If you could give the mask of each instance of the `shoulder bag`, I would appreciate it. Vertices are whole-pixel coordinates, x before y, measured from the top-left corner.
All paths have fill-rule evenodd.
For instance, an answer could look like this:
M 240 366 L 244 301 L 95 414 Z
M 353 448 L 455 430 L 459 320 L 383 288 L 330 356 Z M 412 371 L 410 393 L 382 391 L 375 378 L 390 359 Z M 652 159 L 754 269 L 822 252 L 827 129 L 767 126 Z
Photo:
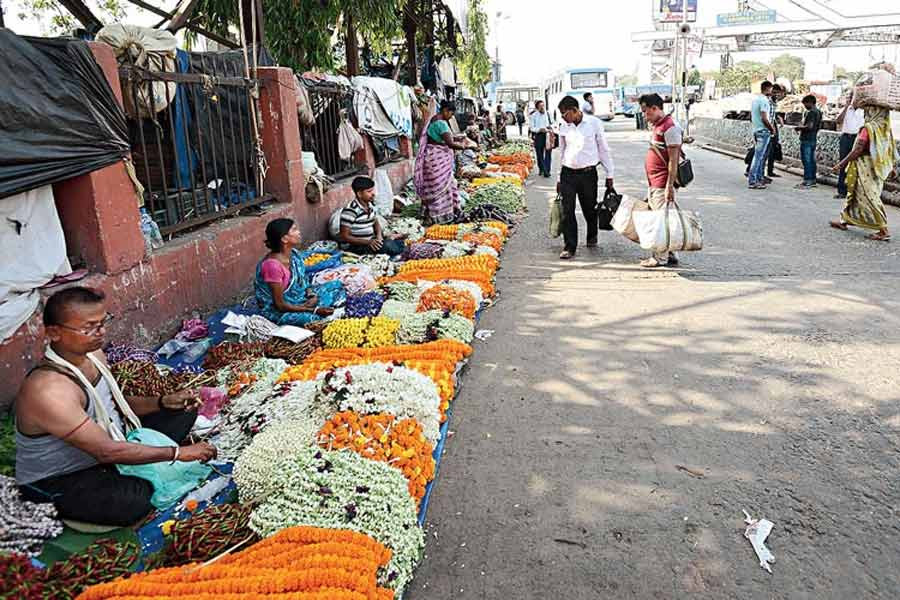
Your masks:
M 675 186 L 677 188 L 683 188 L 690 184 L 694 179 L 694 175 L 691 161 L 686 156 L 682 149 L 680 155 L 680 159 L 677 168 Z M 653 149 L 664 163 L 668 164 L 667 158 L 663 154 L 659 148 L 651 142 L 649 146 Z

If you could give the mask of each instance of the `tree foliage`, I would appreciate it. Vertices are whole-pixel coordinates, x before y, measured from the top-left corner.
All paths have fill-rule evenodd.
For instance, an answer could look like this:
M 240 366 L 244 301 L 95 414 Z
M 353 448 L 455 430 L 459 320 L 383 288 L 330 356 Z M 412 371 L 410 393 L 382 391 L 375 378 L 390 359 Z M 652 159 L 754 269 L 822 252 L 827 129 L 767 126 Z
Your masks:
M 396 37 L 401 30 L 401 10 L 405 0 L 333 0 L 325 2 L 321 0 L 265 0 L 263 4 L 266 45 L 278 62 L 299 72 L 313 69 L 324 70 L 333 70 L 338 66 L 332 40 L 336 33 L 343 34 L 344 21 L 341 16 L 347 14 L 355 15 L 357 33 L 372 44 L 378 44 Z M 201 0 L 196 14 L 202 15 L 204 24 L 215 33 L 228 35 L 230 29 L 237 29 L 239 25 L 238 3 L 233 0 Z
M 491 76 L 491 65 L 490 56 L 486 47 L 486 43 L 488 32 L 488 18 L 482 6 L 482 0 L 468 0 L 469 8 L 467 20 L 468 38 L 462 50 L 460 61 L 462 79 L 470 93 L 474 95 L 480 95 L 479 91 L 482 85 L 489 81 Z
M 698 86 L 703 85 L 704 81 L 703 77 L 698 69 L 692 69 L 688 75 L 687 80 L 687 85 L 692 86 Z
M 805 62 L 802 58 L 788 54 L 782 54 L 771 60 L 769 64 L 771 70 L 775 78 L 784 77 L 793 82 L 802 79 L 804 75 L 805 66 Z
M 42 34 L 52 36 L 69 34 L 76 29 L 82 26 L 68 10 L 56 0 L 20 0 L 16 5 L 16 14 L 20 20 L 33 20 L 40 23 Z M 126 15 L 123 3 L 118 0 L 86 0 L 85 4 L 100 21 L 107 24 L 122 20 Z
M 617 84 L 621 86 L 634 86 L 638 85 L 638 77 L 633 74 L 624 74 L 626 75 L 617 76 L 616 79 Z
M 727 95 L 750 91 L 751 85 L 753 81 L 765 78 L 768 73 L 769 67 L 762 63 L 751 61 L 741 61 L 721 73 L 717 81 L 717 86 Z

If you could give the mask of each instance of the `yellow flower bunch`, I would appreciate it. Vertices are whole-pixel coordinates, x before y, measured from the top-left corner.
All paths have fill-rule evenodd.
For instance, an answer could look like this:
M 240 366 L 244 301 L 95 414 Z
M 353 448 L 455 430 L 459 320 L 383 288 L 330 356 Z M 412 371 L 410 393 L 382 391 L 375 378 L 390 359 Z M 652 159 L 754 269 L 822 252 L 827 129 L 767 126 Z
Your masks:
M 307 257 L 304 261 L 304 265 L 307 267 L 311 267 L 319 263 L 331 258 L 331 254 L 321 253 L 315 253 Z
M 395 341 L 395 335 L 399 325 L 399 321 L 385 317 L 373 317 L 369 318 L 361 318 L 339 319 L 332 322 L 322 331 L 322 339 L 326 348 L 342 348 L 365 347 L 370 348 L 393 345 Z
M 499 259 L 493 256 L 485 254 L 473 255 L 442 259 L 430 259 L 412 260 L 407 262 L 400 266 L 398 272 L 402 274 L 416 272 L 439 270 L 475 270 L 484 271 L 490 275 L 493 276 L 499 266 Z

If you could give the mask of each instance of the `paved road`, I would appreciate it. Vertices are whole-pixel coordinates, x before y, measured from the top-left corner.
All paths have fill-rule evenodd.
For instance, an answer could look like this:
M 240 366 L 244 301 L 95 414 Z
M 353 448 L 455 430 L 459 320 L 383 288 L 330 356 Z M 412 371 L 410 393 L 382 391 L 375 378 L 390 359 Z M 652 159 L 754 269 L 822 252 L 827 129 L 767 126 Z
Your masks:
M 511 599 L 565 598 L 892 599 L 900 596 L 900 386 L 900 245 L 869 242 L 858 232 L 842 233 L 826 227 L 839 208 L 831 187 L 804 192 L 791 189 L 799 179 L 787 176 L 765 193 L 747 191 L 739 161 L 696 149 L 692 154 L 698 179 L 682 199 L 683 206 L 702 210 L 707 248 L 684 258 L 684 269 L 649 272 L 635 267 L 643 251 L 613 233 L 602 235 L 599 250 L 580 249 L 576 261 L 559 263 L 560 241 L 545 236 L 553 180 L 538 179 L 529 186 L 530 215 L 508 245 L 499 277 L 500 300 L 479 325 L 497 332 L 486 342 L 477 342 L 477 351 L 456 404 L 447 451 L 428 516 L 427 553 L 408 598 Z M 619 191 L 642 193 L 644 138 L 621 121 L 609 128 Z M 743 532 L 742 509 L 776 523 L 768 544 L 777 558 L 771 576 L 761 569 Z M 889 209 L 889 221 L 900 228 L 900 211 Z

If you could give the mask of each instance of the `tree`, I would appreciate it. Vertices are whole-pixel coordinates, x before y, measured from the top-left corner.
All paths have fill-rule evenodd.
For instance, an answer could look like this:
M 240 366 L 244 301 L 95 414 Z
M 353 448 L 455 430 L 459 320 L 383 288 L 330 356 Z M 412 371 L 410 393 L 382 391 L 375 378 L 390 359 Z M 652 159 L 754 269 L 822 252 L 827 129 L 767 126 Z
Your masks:
M 638 79 L 636 75 L 632 74 L 627 74 L 616 77 L 617 85 L 624 86 L 636 86 L 638 83 Z
M 864 72 L 858 71 L 849 71 L 843 67 L 837 65 L 835 68 L 834 76 L 836 80 L 841 80 L 852 84 L 856 82 L 862 76 Z
M 698 86 L 703 85 L 704 79 L 701 74 L 699 70 L 695 68 L 688 75 L 687 81 L 687 85 L 692 86 Z
M 788 79 L 792 82 L 802 79 L 805 71 L 805 61 L 801 58 L 786 53 L 776 57 L 770 61 L 769 66 L 775 78 L 784 77 Z
M 289 67 L 299 72 L 312 69 L 333 70 L 337 67 L 335 48 L 332 39 L 338 33 L 343 43 L 346 39 L 348 21 L 358 35 L 372 44 L 383 44 L 400 33 L 402 0 L 265 0 L 263 4 L 266 44 L 280 65 Z M 200 0 L 196 14 L 200 15 L 204 24 L 212 31 L 221 35 L 229 35 L 229 29 L 239 26 L 238 4 L 233 0 Z M 353 14 L 353 19 L 342 18 Z
M 762 63 L 751 61 L 741 61 L 722 72 L 717 82 L 718 87 L 727 95 L 737 94 L 735 93 L 750 91 L 751 85 L 755 80 L 764 79 L 767 75 L 769 67 Z
M 463 48 L 460 63 L 462 79 L 470 93 L 474 95 L 480 95 L 479 91 L 482 85 L 489 81 L 491 77 L 491 65 L 490 56 L 486 48 L 486 40 L 488 33 L 488 18 L 482 7 L 482 0 L 468 0 L 469 9 L 467 18 L 468 38 Z
M 21 0 L 17 6 L 17 14 L 20 20 L 32 20 L 40 22 L 42 34 L 53 36 L 70 34 L 81 25 L 71 13 L 57 0 Z M 102 22 L 111 23 L 123 20 L 126 16 L 123 3 L 118 0 L 86 0 L 85 4 Z

